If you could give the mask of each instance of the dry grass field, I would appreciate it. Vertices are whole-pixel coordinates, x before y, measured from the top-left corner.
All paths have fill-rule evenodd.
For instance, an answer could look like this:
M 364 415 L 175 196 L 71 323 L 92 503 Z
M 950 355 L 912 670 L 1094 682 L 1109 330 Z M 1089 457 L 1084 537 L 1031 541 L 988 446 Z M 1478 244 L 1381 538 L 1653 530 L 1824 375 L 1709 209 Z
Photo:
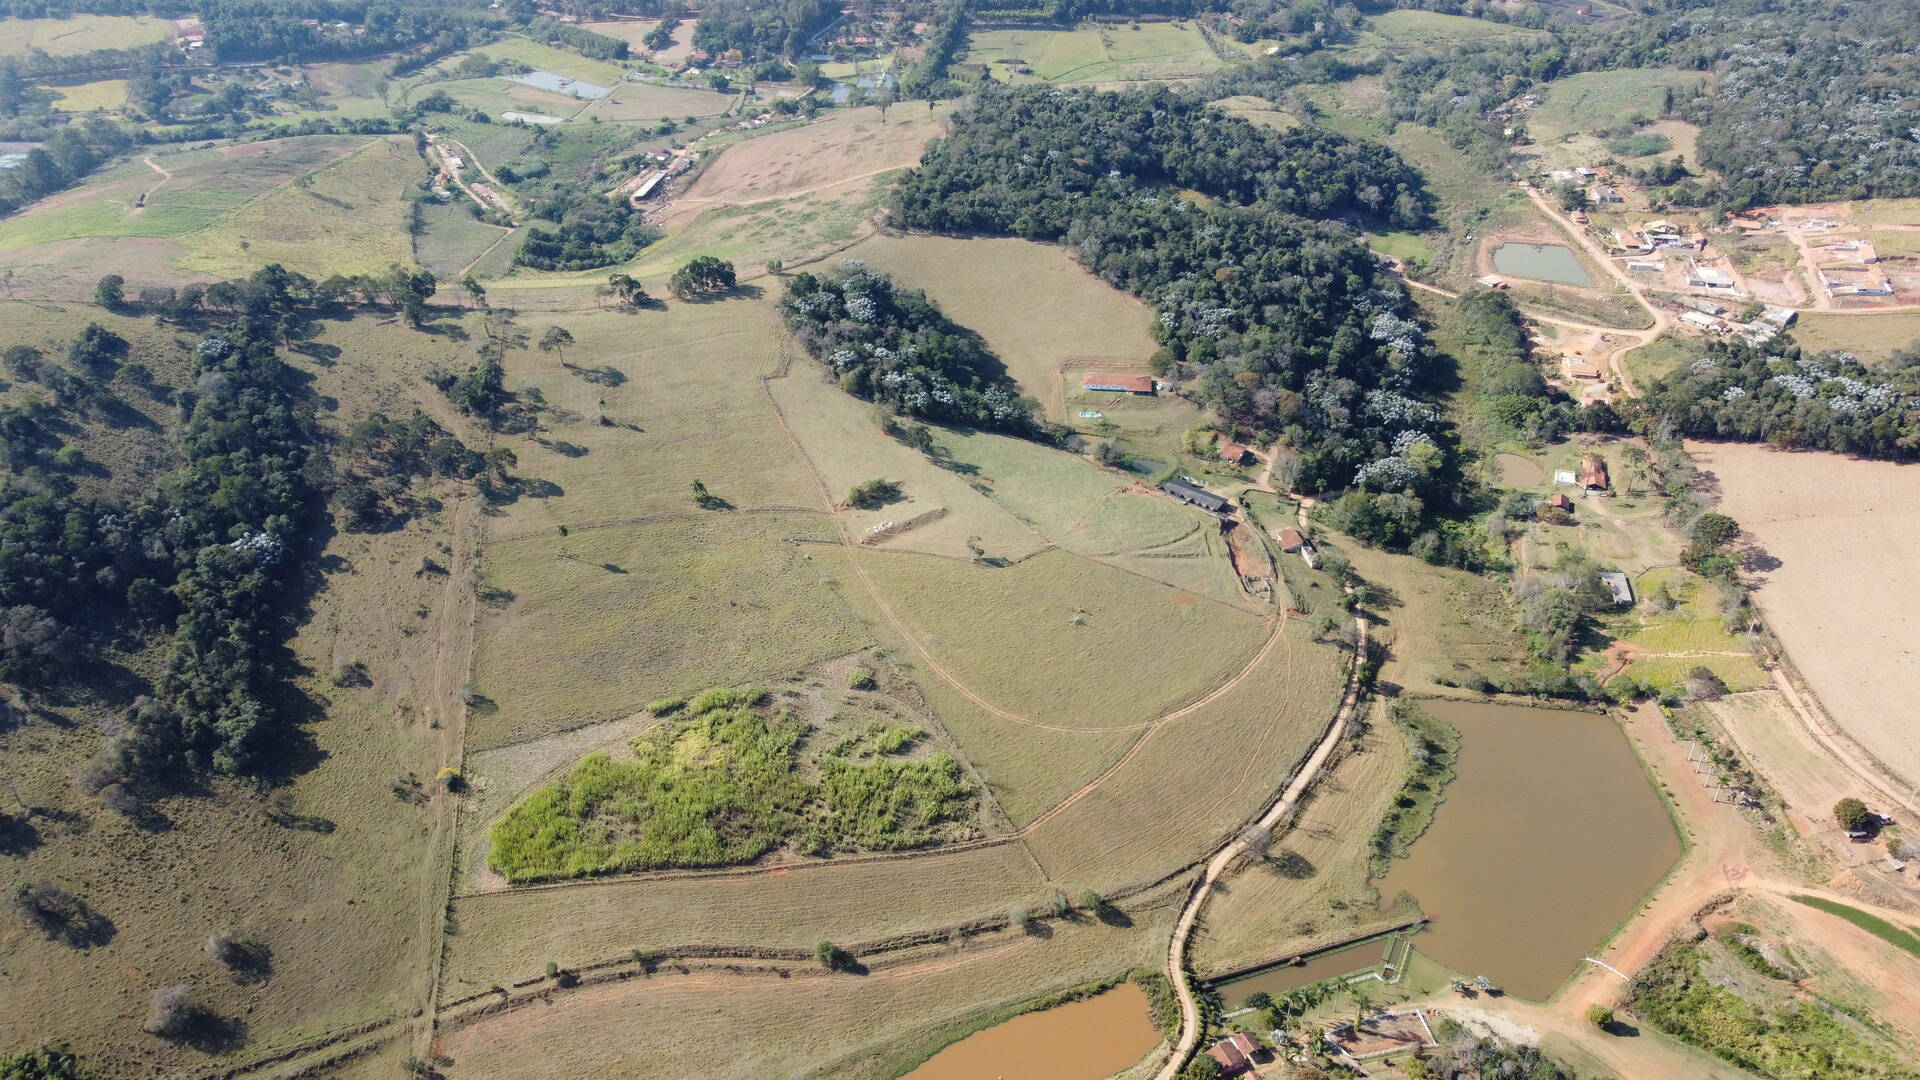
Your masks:
M 1271 800 L 1331 719 L 1343 686 L 1345 654 L 1331 646 L 1313 643 L 1304 621 L 1288 619 L 1275 646 L 1238 683 L 1196 711 L 1159 724 L 1134 754 L 1098 787 L 1033 830 L 1029 839 L 1035 855 L 1052 880 L 1105 890 L 1155 880 L 1209 851 Z
M 485 587 L 513 593 L 512 600 L 491 605 L 483 619 L 473 682 L 486 699 L 470 723 L 470 746 L 482 749 L 635 713 L 648 701 L 693 693 L 705 687 L 763 681 L 863 647 L 870 639 L 823 579 L 843 577 L 844 556 L 832 545 L 833 527 L 817 514 L 715 514 L 702 518 L 689 513 L 632 525 L 608 525 L 555 536 L 489 544 L 485 558 Z
M 1804 312 L 1792 330 L 1793 338 L 1809 351 L 1837 350 L 1851 352 L 1867 364 L 1885 360 L 1897 351 L 1920 347 L 1920 313 L 1908 312 L 1838 314 L 1818 312 Z
M 995 705 L 1052 727 L 1110 729 L 1138 724 L 1203 695 L 1244 666 L 1267 635 L 1261 618 L 1064 552 L 1048 552 L 1008 568 L 990 568 L 919 554 L 861 551 L 857 563 L 910 632 L 954 678 Z
M 1172 917 L 1163 908 L 1136 912 L 1127 928 L 1092 921 L 1054 926 L 1047 935 L 1004 934 L 956 951 L 933 950 L 896 966 L 876 966 L 870 975 L 821 976 L 810 962 L 787 977 L 716 972 L 672 973 L 582 989 L 475 1022 L 450 1032 L 442 1042 L 450 1077 L 507 1080 L 646 1073 L 732 1080 L 771 1076 L 827 1076 L 884 1080 L 966 1029 L 969 1018 L 1139 966 L 1152 966 Z
M 1313 793 L 1273 848 L 1270 859 L 1250 864 L 1221 883 L 1192 945 L 1195 969 L 1204 974 L 1233 970 L 1367 932 L 1371 927 L 1400 920 L 1397 910 L 1382 914 L 1374 887 L 1367 881 L 1371 831 L 1362 824 L 1379 821 L 1389 806 L 1407 769 L 1404 746 L 1395 728 L 1381 715 L 1314 786 Z M 1278 860 L 1282 854 L 1303 858 L 1305 863 Z
M 669 228 L 684 225 L 702 210 L 786 198 L 841 185 L 917 164 L 925 144 L 944 133 L 952 105 L 923 110 L 915 103 L 891 109 L 885 118 L 873 107 L 832 111 L 820 119 L 800 126 L 790 126 L 727 145 L 687 190 L 676 195 L 666 221 Z
M 1068 422 L 1063 378 L 1071 378 L 1077 394 L 1080 374 L 1118 365 L 1125 371 L 1141 371 L 1156 346 L 1149 333 L 1153 313 L 1141 301 L 1108 285 L 1079 266 L 1066 248 L 1015 239 L 960 239 L 919 235 L 876 235 L 846 254 L 894 276 L 899 283 L 924 290 L 951 319 L 980 333 L 1027 395 L 1042 402 L 1050 419 Z
M 1129 25 L 1108 24 L 1064 30 L 1037 28 L 979 30 L 968 36 L 967 60 L 988 65 L 991 78 L 1013 82 L 1109 83 L 1185 79 L 1200 76 L 1224 66 L 1198 29 L 1187 23 L 1144 23 Z
M 0 19 L 0 56 L 23 57 L 36 50 L 55 56 L 70 56 L 100 49 L 128 49 L 166 39 L 170 28 L 168 20 L 150 16 L 80 14 L 66 18 L 20 18 Z
M 405 136 L 388 136 L 373 140 L 346 157 L 313 173 L 310 182 L 278 188 L 212 227 L 186 238 L 185 268 L 226 277 L 276 262 L 318 278 L 334 273 L 369 273 L 412 261 L 405 189 L 427 176 L 427 167 Z
M 1835 720 L 1882 763 L 1909 779 L 1920 778 L 1920 745 L 1911 736 L 1906 705 L 1920 695 L 1920 593 L 1910 568 L 1920 556 L 1920 470 L 1892 463 L 1849 459 L 1836 454 L 1779 452 L 1763 446 L 1738 444 L 1689 444 L 1688 449 L 1720 497 L 1720 509 L 1740 522 L 1751 542 L 1771 560 L 1753 575 L 1754 598 L 1789 657 Z
M 215 1058 L 162 1042 L 138 1030 L 148 995 L 157 987 L 186 983 L 245 1037 L 244 1056 L 262 1055 L 328 1030 L 404 1014 L 423 998 L 434 886 L 427 829 L 432 807 L 395 800 L 388 785 L 408 771 L 431 778 L 442 733 L 430 713 L 437 652 L 431 636 L 443 610 L 445 579 L 414 575 L 419 559 L 449 537 L 459 491 L 443 485 L 429 490 L 448 506 L 395 532 L 332 534 L 322 555 L 330 569 L 291 643 L 298 696 L 312 709 L 310 761 L 288 789 L 293 816 L 275 825 L 260 794 L 224 781 L 203 794 L 166 797 L 156 803 L 163 825 L 146 830 L 105 812 L 71 786 L 71 769 L 95 751 L 113 710 L 70 708 L 51 700 L 39 718 L 0 735 L 0 768 L 29 800 L 47 808 L 39 847 L 5 865 L 10 880 L 53 880 L 74 890 L 115 924 L 108 943 L 78 952 L 22 932 L 10 920 L 0 935 L 0 962 L 8 976 L 7 1008 L 0 1009 L 0 1046 L 20 1047 L 48 1039 L 70 1040 L 106 1077 L 206 1070 Z M 323 417 L 344 422 L 372 407 L 438 407 L 418 372 L 450 351 L 444 340 L 362 320 L 326 326 L 319 343 L 341 350 L 331 363 L 290 355 L 290 363 L 312 377 L 315 394 L 339 403 Z M 272 950 L 270 977 L 237 984 L 203 952 L 207 935 L 221 929 L 262 935 Z M 0 305 L 7 340 L 36 340 L 55 313 L 25 303 Z M 165 346 L 176 332 L 95 312 L 64 311 L 61 319 L 97 318 L 136 339 L 136 348 Z M 351 659 L 366 663 L 371 686 L 338 689 L 326 676 Z M 117 656 L 130 683 L 157 673 L 157 654 Z
M 574 966 L 621 958 L 634 949 L 660 950 L 689 945 L 731 945 L 810 949 L 824 938 L 847 946 L 1003 914 L 1013 903 L 1036 907 L 1044 897 L 1045 882 L 1023 844 L 1017 841 L 990 847 L 863 862 L 831 861 L 745 874 L 658 875 L 464 896 L 454 906 L 457 935 L 450 940 L 449 977 L 442 994 L 449 1000 L 540 975 L 547 960 Z
M 1800 829 L 1835 829 L 1830 810 L 1838 799 L 1851 795 L 1859 797 L 1860 780 L 1815 743 L 1778 690 L 1764 689 L 1724 697 L 1717 701 L 1703 703 L 1791 811 L 1798 813 Z
M 586 23 L 582 25 L 593 32 L 627 41 L 635 54 L 650 55 L 655 63 L 671 66 L 683 63 L 693 50 L 692 39 L 697 26 L 697 19 L 685 19 L 672 32 L 673 46 L 662 50 L 650 50 L 643 40 L 658 24 L 659 20 L 631 18 Z

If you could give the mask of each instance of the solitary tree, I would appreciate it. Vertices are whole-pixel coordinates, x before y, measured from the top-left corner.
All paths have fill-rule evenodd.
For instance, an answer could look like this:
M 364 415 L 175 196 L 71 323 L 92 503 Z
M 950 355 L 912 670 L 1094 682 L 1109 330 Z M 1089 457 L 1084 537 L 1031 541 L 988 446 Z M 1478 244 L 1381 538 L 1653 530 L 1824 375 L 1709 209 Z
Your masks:
M 1610 1028 L 1615 1021 L 1615 1016 L 1612 1010 L 1600 1004 L 1592 1004 L 1586 1010 L 1586 1019 L 1597 1028 L 1604 1030 Z
M 649 297 L 637 279 L 626 273 L 614 273 L 608 277 L 608 285 L 610 292 L 629 305 L 638 306 L 648 301 Z
M 479 281 L 471 275 L 467 275 L 461 282 L 463 288 L 476 306 L 486 307 L 486 291 Z
M 542 352 L 558 352 L 561 362 L 565 367 L 564 348 L 574 343 L 574 338 L 564 327 L 557 325 L 548 328 L 540 340 L 538 346 Z
M 1840 799 L 1834 806 L 1834 816 L 1842 828 L 1850 832 L 1864 831 L 1869 823 L 1868 809 L 1861 800 L 1851 797 Z
M 101 278 L 96 285 L 95 301 L 103 307 L 110 309 L 117 309 L 123 305 L 125 279 L 119 274 L 110 274 Z
M 675 296 L 683 299 L 693 296 L 723 291 L 733 288 L 736 283 L 736 271 L 731 263 L 712 256 L 702 255 L 694 258 L 673 273 L 669 280 L 669 288 Z

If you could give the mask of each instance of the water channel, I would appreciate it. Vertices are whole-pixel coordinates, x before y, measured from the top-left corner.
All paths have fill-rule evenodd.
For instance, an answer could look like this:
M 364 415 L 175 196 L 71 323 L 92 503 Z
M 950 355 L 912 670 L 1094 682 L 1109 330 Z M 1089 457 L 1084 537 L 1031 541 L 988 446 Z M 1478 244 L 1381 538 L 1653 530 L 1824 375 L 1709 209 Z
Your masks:
M 947 1047 L 909 1074 L 903 1080 L 992 1080 L 999 1077 L 1046 1077 L 1050 1080 L 1100 1080 L 1137 1063 L 1162 1040 L 1148 1018 L 1148 998 L 1133 983 L 1122 983 L 1112 989 L 1086 999 L 1019 1016 L 976 1033 Z
M 1261 991 L 1276 999 L 1289 991 L 1335 977 L 1379 968 L 1385 957 L 1388 939 L 1378 938 L 1315 955 L 1303 963 L 1276 967 L 1220 985 L 1218 990 L 1228 1010 L 1245 1007 L 1249 996 Z
M 1491 252 L 1495 270 L 1512 277 L 1534 279 L 1575 286 L 1592 287 L 1593 281 L 1570 248 L 1557 244 L 1534 244 L 1509 242 L 1500 245 Z
M 1537 1000 L 1547 998 L 1631 911 L 1676 861 L 1682 849 L 1672 821 L 1619 725 L 1606 715 L 1469 702 L 1428 701 L 1421 707 L 1463 733 L 1456 774 L 1428 832 L 1414 844 L 1409 858 L 1395 861 L 1379 888 L 1384 901 L 1408 890 L 1433 921 L 1415 940 L 1417 948 L 1438 962 L 1470 976 L 1483 974 L 1515 996 Z

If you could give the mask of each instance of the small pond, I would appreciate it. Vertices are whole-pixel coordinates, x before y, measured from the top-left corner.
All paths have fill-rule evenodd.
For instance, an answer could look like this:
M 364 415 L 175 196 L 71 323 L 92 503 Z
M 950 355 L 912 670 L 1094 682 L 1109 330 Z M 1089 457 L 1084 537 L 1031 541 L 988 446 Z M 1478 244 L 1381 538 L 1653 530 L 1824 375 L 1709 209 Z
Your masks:
M 1560 244 L 1532 244 L 1511 242 L 1499 245 L 1491 252 L 1495 269 L 1504 275 L 1590 288 L 1594 283 L 1571 249 Z
M 515 111 L 506 111 L 500 114 L 503 120 L 543 124 L 553 124 L 562 122 L 562 118 L 545 115 Z
M 1162 1039 L 1148 1018 L 1148 1000 L 1144 992 L 1131 983 L 1124 983 L 1088 999 L 1018 1016 L 951 1044 L 906 1076 L 903 1080 L 979 1080 L 1000 1077 L 1046 1077 L 1050 1080 L 1100 1080 L 1140 1062 Z
M 1217 985 L 1217 989 L 1228 1011 L 1245 1007 L 1249 996 L 1259 991 L 1277 999 L 1288 991 L 1336 977 L 1379 968 L 1384 959 L 1390 938 L 1379 938 L 1315 955 L 1302 964 L 1278 966 Z
M 523 84 L 545 91 L 566 95 L 583 100 L 591 100 L 606 97 L 611 91 L 607 88 L 554 73 L 542 71 L 533 71 L 523 74 L 506 76 L 507 81 Z
M 1419 951 L 1468 976 L 1484 975 L 1515 996 L 1539 1001 L 1549 997 L 1628 915 L 1674 863 L 1682 850 L 1671 819 L 1619 725 L 1606 715 L 1469 702 L 1427 701 L 1421 707 L 1460 730 L 1463 740 L 1453 780 L 1428 832 L 1414 844 L 1409 858 L 1395 861 L 1378 888 L 1388 902 L 1403 889 L 1413 894 L 1432 921 L 1418 939 Z

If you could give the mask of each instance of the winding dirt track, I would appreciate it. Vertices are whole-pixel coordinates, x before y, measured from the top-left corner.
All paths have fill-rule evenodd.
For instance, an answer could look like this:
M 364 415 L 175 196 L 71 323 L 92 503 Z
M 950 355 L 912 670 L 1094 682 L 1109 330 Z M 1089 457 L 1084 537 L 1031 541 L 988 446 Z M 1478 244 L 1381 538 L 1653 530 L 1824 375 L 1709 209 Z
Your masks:
M 1218 880 L 1247 849 L 1248 840 L 1242 834 L 1227 842 L 1208 862 L 1179 916 L 1168 948 L 1167 975 L 1181 1007 L 1181 1028 L 1178 1040 L 1154 1080 L 1174 1080 L 1198 1045 L 1202 1030 L 1197 1001 L 1189 981 L 1185 963 L 1188 945 L 1201 913 Z M 1361 700 L 1361 662 L 1367 652 L 1370 626 L 1364 614 L 1356 613 L 1355 651 L 1344 697 L 1324 736 L 1283 793 L 1254 824 L 1257 829 L 1276 830 L 1300 801 L 1336 747 Z

